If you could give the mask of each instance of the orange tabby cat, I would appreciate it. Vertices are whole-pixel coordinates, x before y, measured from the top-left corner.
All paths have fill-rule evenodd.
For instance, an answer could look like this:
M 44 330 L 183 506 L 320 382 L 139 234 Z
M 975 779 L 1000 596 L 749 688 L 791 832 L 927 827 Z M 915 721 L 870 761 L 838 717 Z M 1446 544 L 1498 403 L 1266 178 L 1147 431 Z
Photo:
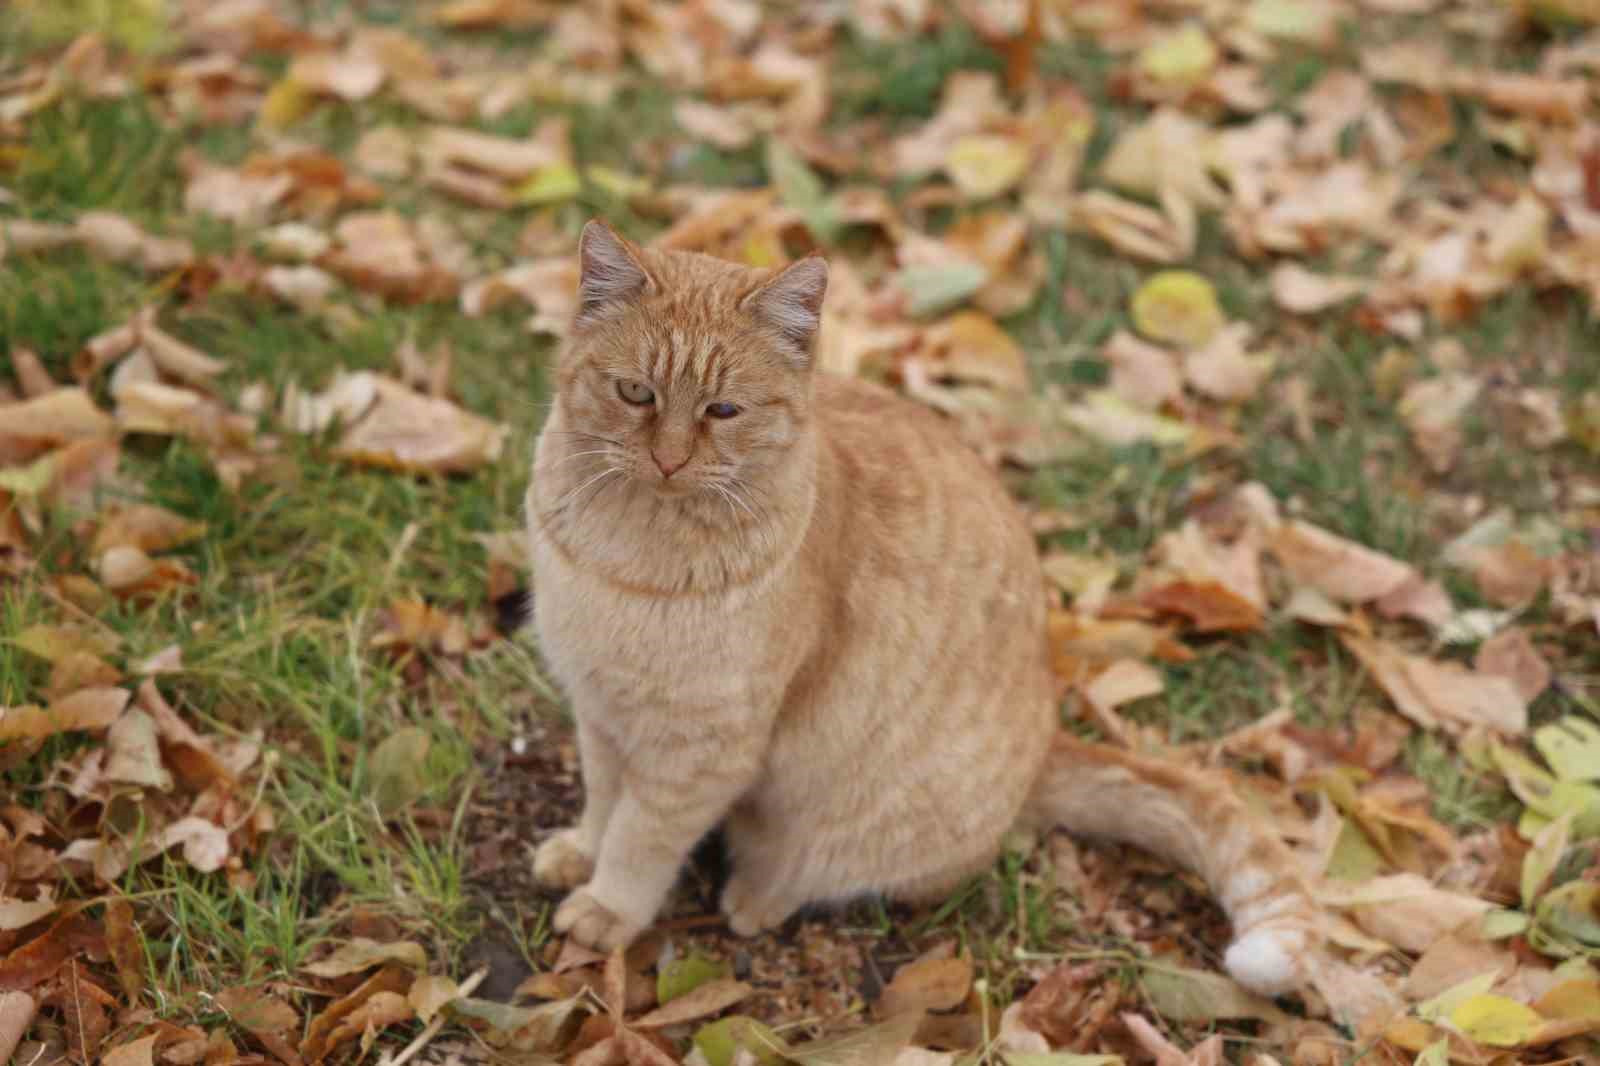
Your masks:
M 812 373 L 811 352 L 829 272 L 815 256 L 770 274 L 699 255 L 637 248 L 594 221 L 582 232 L 580 306 L 557 372 L 556 404 L 539 441 L 527 508 L 535 573 L 537 630 L 546 660 L 571 700 L 588 799 L 579 823 L 541 845 L 534 866 L 541 882 L 572 890 L 555 915 L 555 928 L 601 950 L 630 941 L 652 922 L 696 840 L 721 822 L 734 866 L 720 906 L 741 936 L 776 926 L 803 904 L 876 892 L 904 900 L 935 900 L 995 860 L 1003 834 L 1019 820 L 1135 843 L 1199 871 L 1222 902 L 1238 933 L 1224 964 L 1246 986 L 1272 994 L 1298 986 L 1318 937 L 1313 906 L 1287 850 L 1213 777 L 1071 738 L 1058 730 L 1045 642 L 1046 595 L 1034 544 L 1021 515 L 993 475 L 938 416 L 867 383 Z

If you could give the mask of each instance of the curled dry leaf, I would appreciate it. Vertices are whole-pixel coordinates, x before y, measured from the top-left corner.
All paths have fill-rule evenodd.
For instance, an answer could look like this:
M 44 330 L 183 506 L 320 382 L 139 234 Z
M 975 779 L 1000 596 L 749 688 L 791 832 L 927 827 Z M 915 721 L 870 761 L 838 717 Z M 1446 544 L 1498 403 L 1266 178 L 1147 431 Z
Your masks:
M 403 993 L 409 989 L 415 978 L 414 973 L 400 966 L 385 966 L 350 992 L 332 1002 L 310 1022 L 298 1049 L 303 1059 L 311 1064 L 320 1063 L 340 1041 L 358 1036 L 361 1030 L 350 1032 L 344 1023 L 373 997 L 386 993 L 399 994 L 404 1004 Z M 406 1003 L 406 1013 L 410 1016 L 410 1006 Z
M 427 954 L 419 944 L 401 941 L 382 943 L 363 937 L 357 937 L 342 945 L 325 959 L 303 966 L 303 971 L 314 976 L 329 978 L 340 977 L 374 968 L 389 963 L 399 963 L 413 970 L 424 970 L 427 965 Z
M 1552 676 L 1550 665 L 1533 644 L 1527 630 L 1520 627 L 1509 627 L 1482 643 L 1474 659 L 1474 669 L 1481 674 L 1505 677 L 1511 681 L 1524 701 L 1530 703 L 1548 687 Z
M 96 731 L 110 728 L 120 717 L 130 698 L 128 690 L 119 688 L 92 688 L 78 691 L 54 703 L 48 708 L 25 706 L 0 709 L 0 742 L 24 739 L 42 739 L 61 732 L 80 731 Z
M 699 985 L 690 991 L 653 1010 L 631 1023 L 635 1028 L 646 1029 L 660 1028 L 696 1020 L 716 1014 L 749 997 L 755 990 L 745 982 L 724 978 L 720 978 Z
M 111 416 L 98 408 L 85 390 L 78 387 L 65 387 L 16 403 L 0 404 L 0 438 L 17 438 L 43 446 L 58 445 L 91 438 L 102 438 L 113 432 L 115 424 Z
M 1360 278 L 1316 274 L 1295 262 L 1284 262 L 1274 269 L 1270 281 L 1273 299 L 1279 307 L 1292 313 L 1311 314 L 1325 310 L 1359 296 L 1368 289 L 1370 283 Z
M 193 521 L 160 506 L 149 504 L 130 504 L 111 508 L 101 516 L 100 523 L 90 547 L 91 554 L 99 555 L 114 547 L 132 547 L 147 553 L 159 553 L 190 542 L 204 535 L 206 523 Z
M 1363 663 L 1401 712 L 1425 728 L 1459 732 L 1474 726 L 1484 726 L 1509 735 L 1520 735 L 1527 729 L 1527 706 L 1513 681 L 1500 675 L 1486 675 L 1455 664 L 1411 654 L 1381 640 L 1345 632 L 1340 636 L 1346 647 Z
M 419 1019 L 426 1024 L 432 1021 L 436 1014 L 448 1004 L 457 999 L 461 993 L 460 988 L 453 979 L 439 975 L 427 975 L 418 978 L 407 993 L 407 999 Z
M 1413 578 L 1416 573 L 1408 564 L 1300 520 L 1292 520 L 1282 524 L 1267 543 L 1280 564 L 1296 583 L 1312 586 L 1335 600 L 1348 603 L 1361 603 L 1380 598 Z

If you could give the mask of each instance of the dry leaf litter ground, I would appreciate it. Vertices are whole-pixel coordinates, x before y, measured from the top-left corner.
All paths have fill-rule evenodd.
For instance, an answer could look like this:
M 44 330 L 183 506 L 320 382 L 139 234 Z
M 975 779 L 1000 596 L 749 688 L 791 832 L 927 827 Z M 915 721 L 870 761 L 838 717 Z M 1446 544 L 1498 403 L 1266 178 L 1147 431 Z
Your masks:
M 13 0 L 0 20 L 0 908 L 0 1060 L 118 1065 L 353 1062 L 1088 1064 L 1600 1061 L 1600 18 L 1592 0 L 857 0 L 853 3 L 233 0 Z M 998 466 L 1032 515 L 1057 604 L 1050 627 L 1067 728 L 1228 772 L 1297 852 L 1327 908 L 1339 983 L 1274 1005 L 1243 994 L 1214 965 L 1227 929 L 1192 880 L 1144 856 L 1060 838 L 1016 842 L 996 868 L 935 909 L 856 906 L 795 921 L 782 935 L 736 942 L 714 922 L 715 855 L 688 872 L 675 911 L 635 950 L 603 960 L 547 936 L 550 903 L 528 879 L 529 845 L 574 814 L 580 794 L 572 741 L 519 621 L 518 508 L 552 352 L 572 307 L 576 229 L 596 213 L 640 239 L 769 266 L 819 248 L 834 266 L 820 357 L 828 372 L 877 377 L 943 412 Z

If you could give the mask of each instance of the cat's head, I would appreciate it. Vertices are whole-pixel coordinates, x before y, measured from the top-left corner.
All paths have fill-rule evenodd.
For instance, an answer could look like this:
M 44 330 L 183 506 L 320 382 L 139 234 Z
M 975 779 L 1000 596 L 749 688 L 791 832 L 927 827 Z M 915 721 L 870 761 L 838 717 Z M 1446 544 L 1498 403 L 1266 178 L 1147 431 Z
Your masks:
M 784 456 L 805 430 L 810 417 L 812 356 L 827 279 L 826 263 L 814 256 L 776 272 L 754 270 L 703 255 L 645 250 L 626 241 L 595 220 L 582 233 L 579 307 L 559 371 L 559 404 L 574 451 L 594 449 L 597 463 L 615 466 L 623 477 L 669 495 L 751 485 Z

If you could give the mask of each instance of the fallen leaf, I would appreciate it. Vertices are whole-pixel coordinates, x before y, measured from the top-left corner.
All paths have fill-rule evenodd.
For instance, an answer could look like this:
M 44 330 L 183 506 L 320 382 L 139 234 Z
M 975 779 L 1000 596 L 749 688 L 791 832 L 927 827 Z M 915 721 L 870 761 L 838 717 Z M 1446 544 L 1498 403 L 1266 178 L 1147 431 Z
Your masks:
M 432 743 L 428 733 L 419 727 L 406 726 L 389 735 L 373 751 L 368 762 L 372 799 L 381 814 L 389 818 L 420 798 L 429 785 L 425 762 Z
M 1317 274 L 1294 262 L 1284 262 L 1274 269 L 1270 281 L 1274 301 L 1281 309 L 1298 314 L 1314 314 L 1350 300 L 1366 291 L 1371 284 L 1362 278 L 1322 275 Z
M 1184 348 L 1198 348 L 1208 343 L 1223 328 L 1225 321 L 1212 284 L 1199 274 L 1181 270 L 1167 270 L 1152 275 L 1133 294 L 1130 310 L 1134 323 L 1141 334 L 1154 341 L 1172 343 Z
M 720 978 L 697 986 L 693 990 L 674 997 L 670 1001 L 630 1023 L 640 1029 L 660 1028 L 696 1020 L 720 1012 L 752 995 L 755 989 L 746 983 L 725 978 Z
M 1228 1018 L 1243 1018 L 1274 1022 L 1287 1021 L 1287 1016 L 1269 1001 L 1246 990 L 1231 979 L 1221 974 L 1164 965 L 1150 964 L 1141 969 L 1140 984 L 1155 1010 L 1165 1018 L 1175 1021 L 1212 1021 Z
M 659 968 L 656 984 L 656 1001 L 664 1005 L 692 992 L 702 985 L 729 977 L 730 970 L 727 964 L 696 952 L 670 961 Z
M 1530 1007 L 1504 996 L 1485 993 L 1470 998 L 1456 1006 L 1449 1016 L 1450 1023 L 1464 1035 L 1479 1043 L 1497 1047 L 1515 1047 L 1525 1044 L 1537 1036 L 1545 1024 L 1545 1019 Z
M 1175 613 L 1186 617 L 1197 632 L 1252 631 L 1262 628 L 1263 620 L 1262 613 L 1257 606 L 1218 581 L 1178 581 L 1161 584 L 1140 594 L 1140 602 L 1155 611 Z
M 107 902 L 105 910 L 105 932 L 107 944 L 124 994 L 131 1000 L 136 1000 L 145 987 L 147 959 L 144 940 L 135 921 L 131 904 L 124 898 L 116 898 Z
M 1481 674 L 1501 676 L 1511 680 L 1523 701 L 1530 703 L 1548 687 L 1551 679 L 1551 667 L 1532 642 L 1526 629 L 1512 627 L 1501 631 L 1481 645 L 1474 659 L 1474 668 Z M 1600 760 L 1600 751 L 1596 751 L 1596 758 Z M 1538 745 L 1538 733 L 1534 741 Z
M 25 992 L 12 990 L 0 992 L 0 1061 L 14 1062 L 13 1054 L 32 1023 L 37 1011 L 37 1004 L 33 997 Z
M 1481 919 L 1493 905 L 1474 896 L 1436 887 L 1419 875 L 1407 873 L 1374 878 L 1361 882 L 1326 881 L 1316 890 L 1317 899 L 1324 905 L 1347 911 L 1358 925 L 1372 935 L 1402 950 L 1417 954 L 1424 952 L 1442 937 Z
M 157 1037 L 155 1033 L 118 1046 L 104 1052 L 100 1061 L 103 1066 L 153 1066 L 153 1050 Z
M 103 514 L 90 548 L 91 554 L 98 555 L 113 547 L 130 546 L 147 553 L 159 553 L 191 542 L 206 534 L 206 523 L 193 521 L 160 506 L 140 503 L 113 507 Z
M 445 1006 L 459 998 L 461 989 L 453 979 L 437 975 L 427 975 L 418 978 L 407 993 L 407 999 L 419 1019 L 425 1024 L 430 1022 Z
M 42 739 L 61 732 L 106 730 L 119 720 L 130 698 L 130 692 L 120 688 L 82 689 L 53 703 L 47 709 L 34 706 L 0 708 L 0 741 L 23 739 Z
M 329 957 L 301 967 L 302 971 L 317 977 L 334 978 L 361 972 L 393 962 L 417 971 L 426 970 L 427 954 L 419 944 L 402 941 L 380 943 L 369 938 L 357 937 L 341 945 Z
M 1027 143 L 1021 137 L 990 133 L 975 133 L 957 138 L 951 145 L 944 161 L 944 170 L 964 196 L 971 200 L 984 200 L 994 198 L 1016 187 L 1022 179 L 1030 162 L 1031 152 Z
M 1294 581 L 1314 587 L 1336 600 L 1349 603 L 1360 603 L 1381 598 L 1413 578 L 1415 571 L 1408 565 L 1357 543 L 1337 536 L 1309 523 L 1293 520 L 1282 523 L 1268 542 L 1269 548 Z
M 47 888 L 37 900 L 26 901 L 0 895 L 0 932 L 12 931 L 22 929 L 52 914 L 61 907 L 60 902 L 53 900 Z
M 1514 683 L 1503 676 L 1482 674 L 1450 662 L 1444 662 L 1407 653 L 1383 641 L 1346 632 L 1340 636 L 1346 647 L 1359 658 L 1402 713 L 1427 729 L 1443 727 L 1457 731 L 1474 726 L 1485 726 L 1510 735 L 1519 735 L 1527 729 L 1527 708 Z
M 1102 346 L 1101 355 L 1111 366 L 1110 389 L 1130 405 L 1148 410 L 1157 410 L 1181 397 L 1183 380 L 1176 355 L 1169 350 L 1143 341 L 1125 330 L 1119 330 Z
M 530 1052 L 549 1052 L 561 1046 L 563 1036 L 576 1013 L 583 1008 L 583 997 L 573 997 L 533 1007 L 517 1007 L 469 997 L 455 999 L 444 1009 L 454 1017 L 479 1020 L 487 1023 L 489 1030 L 485 1037 L 492 1046 Z
M 949 1010 L 964 1001 L 971 986 L 973 972 L 970 961 L 959 957 L 922 959 L 903 965 L 884 989 L 876 1007 L 878 1017 L 890 1018 L 909 1012 L 919 1013 L 930 1010 Z

